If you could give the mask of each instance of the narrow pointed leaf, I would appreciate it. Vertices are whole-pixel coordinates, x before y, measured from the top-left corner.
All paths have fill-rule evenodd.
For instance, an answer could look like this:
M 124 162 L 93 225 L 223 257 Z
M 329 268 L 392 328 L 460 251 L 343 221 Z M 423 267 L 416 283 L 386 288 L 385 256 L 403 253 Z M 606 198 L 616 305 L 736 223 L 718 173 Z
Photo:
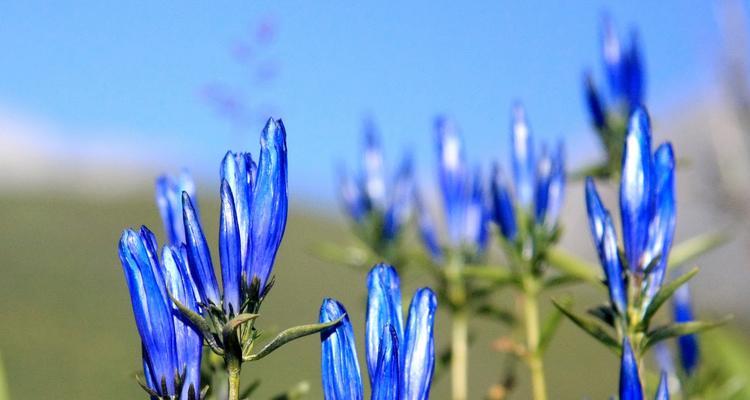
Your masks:
M 335 320 L 328 322 L 302 325 L 286 329 L 280 333 L 272 340 L 261 349 L 258 353 L 249 355 L 249 356 L 243 359 L 246 361 L 256 361 L 266 356 L 280 347 L 292 341 L 305 336 L 317 333 L 330 327 L 337 325 L 344 317 L 343 315 Z
M 549 247 L 546 253 L 548 263 L 560 271 L 572 276 L 588 282 L 601 283 L 603 279 L 600 274 L 600 267 L 569 253 L 560 247 Z
M 540 355 L 543 355 L 548 347 L 558 328 L 562 319 L 563 313 L 557 308 L 550 311 L 542 326 L 542 328 L 538 345 L 538 351 Z M 569 308 L 572 302 L 569 300 L 564 300 L 560 302 L 565 308 Z
M 648 333 L 643 352 L 655 344 L 663 340 L 681 336 L 699 333 L 725 324 L 733 318 L 729 316 L 717 321 L 698 321 L 674 324 L 660 327 Z
M 219 355 L 223 355 L 223 350 L 214 338 L 210 325 L 201 315 L 193 311 L 183 304 L 170 294 L 169 295 L 172 301 L 177 308 L 184 317 L 189 320 L 191 324 L 203 334 L 204 339 L 212 350 Z
M 619 352 L 620 345 L 603 327 L 593 320 L 589 318 L 577 315 L 568 309 L 563 305 L 553 300 L 553 304 L 567 317 L 580 328 L 603 344 L 616 352 Z
M 699 269 L 696 267 L 665 285 L 661 289 L 651 301 L 644 314 L 642 321 L 643 327 L 647 328 L 650 321 L 659 309 L 674 293 L 677 289 L 691 279 L 698 273 Z

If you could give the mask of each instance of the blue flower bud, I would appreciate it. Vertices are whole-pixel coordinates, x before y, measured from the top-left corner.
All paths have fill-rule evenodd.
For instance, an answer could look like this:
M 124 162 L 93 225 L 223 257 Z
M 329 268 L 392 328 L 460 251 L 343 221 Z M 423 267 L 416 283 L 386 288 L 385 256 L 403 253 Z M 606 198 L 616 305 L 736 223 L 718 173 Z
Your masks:
M 242 283 L 241 279 L 242 273 L 241 239 L 237 216 L 235 202 L 230 185 L 226 180 L 222 180 L 220 197 L 221 203 L 219 234 L 219 244 L 223 291 L 223 304 L 224 312 L 228 315 L 236 315 L 241 312 L 242 298 L 241 293 Z
M 386 187 L 384 167 L 383 154 L 379 138 L 372 122 L 368 120 L 365 127 L 365 142 L 363 170 L 364 190 L 366 194 L 366 198 L 371 202 L 371 206 L 381 211 L 386 208 Z
M 697 338 L 695 334 L 678 337 L 677 341 L 680 358 L 680 363 L 684 371 L 689 375 L 693 373 L 699 361 L 699 347 Z M 686 283 L 675 291 L 673 299 L 673 307 L 674 321 L 677 323 L 685 323 L 694 321 L 689 288 Z
M 611 19 L 605 15 L 602 22 L 601 40 L 602 50 L 601 52 L 606 74 L 611 91 L 615 98 L 619 98 L 624 94 L 626 89 L 624 83 L 626 78 L 624 74 L 623 61 L 623 53 L 620 42 Z
M 516 104 L 513 108 L 512 113 L 512 123 L 511 127 L 512 135 L 512 147 L 511 156 L 517 200 L 522 208 L 530 209 L 534 201 L 535 181 L 535 161 L 533 145 L 530 129 L 527 122 L 525 110 L 520 104 Z
M 183 217 L 186 235 L 186 244 L 188 259 L 188 265 L 197 287 L 200 294 L 200 301 L 204 303 L 210 302 L 216 305 L 220 304 L 221 299 L 218 286 L 214 272 L 209 249 L 198 217 L 194 209 L 189 195 L 183 191 Z
M 666 372 L 662 371 L 658 388 L 655 396 L 655 400 L 669 400 L 668 377 Z
M 429 210 L 422 200 L 418 192 L 415 196 L 415 204 L 417 211 L 417 219 L 419 234 L 422 242 L 432 259 L 439 262 L 442 258 L 442 250 L 439 243 L 436 228 Z
M 631 110 L 642 104 L 644 87 L 642 65 L 641 57 L 637 32 L 632 31 L 630 45 L 626 54 L 623 67 L 625 71 L 624 75 L 626 78 L 626 98 Z
M 648 114 L 639 107 L 631 116 L 625 141 L 620 188 L 620 205 L 622 224 L 624 248 L 630 270 L 637 273 L 641 273 L 645 267 L 642 258 L 648 242 L 648 232 L 653 206 L 653 178 L 651 150 L 651 135 Z
M 397 272 L 391 265 L 379 264 L 369 271 L 367 283 L 368 293 L 365 340 L 368 371 L 373 385 L 382 345 L 381 342 L 384 328 L 389 325 L 394 329 L 398 340 L 401 340 L 403 330 L 400 285 L 400 281 Z
M 658 147 L 653 157 L 654 185 L 654 204 L 653 215 L 650 221 L 646 259 L 648 263 L 656 257 L 660 257 L 657 265 L 649 275 L 648 280 L 648 290 L 649 297 L 653 297 L 662 285 L 667 265 L 669 253 L 674 235 L 676 215 L 675 186 L 674 177 L 675 162 L 671 144 L 665 143 Z
M 552 160 L 547 152 L 546 147 L 542 147 L 541 155 L 537 164 L 536 181 L 536 187 L 534 205 L 534 214 L 535 220 L 539 223 L 544 223 L 546 214 L 547 214 L 549 189 L 552 177 Z
M 500 228 L 501 233 L 506 239 L 511 241 L 515 240 L 517 233 L 517 223 L 508 183 L 499 165 L 496 164 L 493 169 L 493 176 L 491 184 L 491 188 L 493 204 L 493 220 Z
M 250 209 L 252 204 L 253 190 L 253 183 L 255 179 L 255 164 L 249 154 L 237 153 L 232 153 L 230 150 L 225 156 L 221 163 L 220 174 L 221 180 L 227 182 L 234 204 L 234 211 L 240 244 L 240 258 L 244 264 L 247 256 L 250 239 Z
M 259 158 L 257 176 L 253 188 L 253 196 L 250 217 L 251 236 L 249 242 L 253 251 L 248 251 L 247 257 L 252 260 L 245 263 L 245 274 L 250 283 L 256 276 L 260 282 L 261 288 L 265 287 L 272 269 L 274 261 L 284 233 L 287 219 L 288 204 L 287 189 L 287 159 L 286 134 L 284 126 L 281 120 L 269 120 L 261 136 L 261 149 Z
M 591 74 L 588 71 L 584 76 L 585 97 L 587 109 L 588 109 L 592 123 L 596 128 L 600 130 L 606 127 L 606 112 L 600 95 L 593 81 Z
M 616 235 L 609 211 L 603 205 L 592 180 L 589 176 L 586 180 L 586 201 L 590 227 L 601 263 L 603 267 L 609 292 L 610 300 L 620 314 L 624 315 L 627 309 L 627 293 L 623 279 L 623 274 L 618 252 Z
M 461 243 L 465 245 L 475 246 L 476 251 L 480 253 L 484 250 L 488 239 L 488 224 L 490 213 L 487 205 L 485 201 L 484 190 L 480 172 L 477 170 L 474 175 L 471 184 L 471 191 L 463 210 L 463 229 Z
M 187 192 L 190 197 L 195 199 L 195 187 L 191 175 L 186 171 L 182 171 L 177 178 L 167 175 L 160 176 L 156 181 L 156 201 L 163 223 L 167 236 L 168 242 L 173 245 L 178 245 L 185 242 L 185 237 L 184 226 L 182 218 L 182 192 Z
M 637 362 L 633 353 L 629 340 L 625 337 L 622 347 L 621 366 L 619 388 L 619 400 L 643 400 L 644 398 Z
M 558 219 L 561 212 L 564 198 L 565 186 L 566 180 L 565 163 L 564 146 L 562 142 L 558 142 L 557 150 L 552 159 L 552 169 L 547 192 L 547 212 L 542 222 L 549 227 L 553 227 L 557 225 Z
M 470 176 L 467 168 L 462 144 L 453 122 L 445 118 L 439 118 L 436 122 L 436 130 L 438 157 L 439 161 L 438 165 L 439 179 L 448 230 L 449 241 L 454 246 L 460 245 L 463 235 L 467 197 L 471 190 Z
M 404 399 L 428 400 L 435 364 L 434 333 L 434 321 L 437 308 L 437 299 L 435 293 L 430 288 L 421 288 L 415 293 L 412 299 L 401 348 L 403 359 L 402 376 L 402 394 Z
M 394 327 L 389 324 L 384 326 L 380 336 L 381 345 L 378 352 L 375 371 L 371 371 L 372 393 L 371 400 L 396 400 L 402 398 L 400 391 L 401 389 L 400 381 L 401 375 L 400 369 L 399 338 Z
M 384 219 L 383 236 L 387 239 L 394 239 L 400 231 L 409 218 L 411 214 L 413 206 L 414 193 L 412 173 L 412 160 L 410 156 L 406 156 L 402 162 L 396 177 L 386 211 Z
M 339 173 L 339 195 L 346 212 L 355 223 L 362 223 L 368 211 L 367 206 L 367 202 L 359 186 L 347 175 L 345 171 L 341 170 Z
M 319 322 L 323 323 L 333 321 L 344 315 L 343 320 L 334 328 L 321 332 L 321 360 L 322 382 L 325 400 L 361 400 L 363 396 L 363 389 L 359 365 L 357 360 L 355 339 L 353 329 L 345 309 L 340 303 L 332 299 L 325 299 L 321 307 Z

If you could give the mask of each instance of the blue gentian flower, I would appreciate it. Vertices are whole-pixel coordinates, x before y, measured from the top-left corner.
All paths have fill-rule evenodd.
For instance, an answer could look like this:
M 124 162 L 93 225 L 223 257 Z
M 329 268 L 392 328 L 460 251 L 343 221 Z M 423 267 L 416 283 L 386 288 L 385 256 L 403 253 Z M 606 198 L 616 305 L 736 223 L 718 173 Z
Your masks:
M 249 154 L 228 152 L 222 161 L 221 172 L 222 183 L 220 191 L 221 205 L 219 245 L 223 287 L 223 297 L 220 292 L 214 272 L 210 251 L 199 219 L 188 193 L 183 193 L 183 215 L 186 235 L 188 263 L 201 300 L 205 304 L 223 305 L 224 311 L 229 315 L 237 315 L 247 297 L 257 298 L 262 297 L 267 289 L 273 264 L 285 230 L 288 209 L 287 186 L 287 163 L 286 134 L 282 121 L 270 119 L 262 132 L 260 140 L 261 149 L 257 166 Z M 257 293 L 243 293 L 243 288 L 251 288 L 257 284 Z
M 156 201 L 163 223 L 167 236 L 168 243 L 175 245 L 179 245 L 185 243 L 185 234 L 182 216 L 182 193 L 186 192 L 191 198 L 196 199 L 195 192 L 195 185 L 191 176 L 187 171 L 183 171 L 177 176 L 163 175 L 156 179 Z M 194 204 L 197 210 L 197 203 Z
M 551 229 L 557 226 L 563 200 L 565 184 L 564 150 L 562 144 L 558 145 L 552 155 L 544 146 L 537 157 L 534 151 L 534 144 L 525 111 L 521 105 L 517 103 L 512 110 L 511 139 L 511 154 L 515 191 L 504 175 L 499 165 L 494 165 L 491 185 L 493 222 L 497 223 L 504 238 L 511 241 L 515 240 L 519 224 L 524 220 L 519 220 L 519 216 L 525 215 L 531 218 L 535 224 Z
M 685 372 L 690 375 L 694 372 L 699 360 L 699 347 L 697 338 L 695 334 L 678 337 L 677 342 L 680 358 L 680 364 Z M 674 321 L 678 323 L 685 323 L 694 321 L 689 289 L 688 285 L 685 284 L 676 290 L 673 299 L 673 307 Z
M 372 390 L 371 399 L 409 399 L 419 400 L 428 399 L 435 360 L 433 330 L 437 302 L 435 294 L 428 288 L 419 289 L 413 297 L 405 326 L 402 319 L 400 287 L 398 275 L 393 267 L 382 264 L 373 267 L 368 277 L 368 305 L 366 321 L 366 344 L 367 366 Z M 363 399 L 363 388 L 359 366 L 357 360 L 353 330 L 349 319 L 346 315 L 339 325 L 321 333 L 322 353 L 322 375 L 325 398 L 329 400 Z M 344 307 L 335 300 L 325 299 L 321 308 L 320 322 L 333 321 L 346 314 Z
M 648 116 L 645 110 L 638 108 L 631 117 L 625 141 L 620 190 L 620 211 L 622 223 L 623 247 L 629 273 L 639 276 L 644 284 L 637 290 L 645 290 L 647 302 L 653 297 L 662 284 L 674 233 L 676 210 L 674 176 L 675 162 L 671 144 L 667 143 L 661 145 L 651 154 L 651 134 Z M 611 300 L 621 314 L 624 310 L 624 284 L 619 259 L 617 255 L 616 240 L 609 213 L 602 205 L 593 182 L 589 177 L 586 186 L 587 206 L 592 234 L 600 256 L 610 290 Z
M 447 118 L 441 117 L 436 120 L 436 143 L 438 163 L 438 176 L 445 222 L 448 235 L 448 247 L 454 250 L 468 251 L 473 255 L 480 255 L 485 250 L 488 238 L 488 223 L 490 216 L 490 211 L 486 199 L 480 171 L 470 169 L 467 164 L 460 136 L 454 123 Z M 426 239 L 437 238 L 436 230 L 428 231 L 434 227 L 426 210 L 424 202 L 418 202 L 420 221 L 420 227 L 425 245 L 436 259 L 442 258 L 442 254 L 437 251 L 438 247 Z M 427 222 L 421 221 L 426 218 Z
M 639 373 L 638 365 L 629 341 L 626 337 L 623 342 L 622 349 L 619 388 L 619 400 L 643 400 L 644 396 Z
M 614 26 L 610 19 L 605 17 L 602 29 L 602 57 L 609 87 L 612 98 L 617 102 L 626 106 L 628 113 L 642 104 L 644 91 L 644 81 L 641 55 L 636 32 L 632 31 L 630 43 L 623 46 L 620 42 Z
M 200 368 L 203 338 L 201 334 L 188 323 L 173 304 L 170 295 L 196 313 L 200 312 L 195 296 L 195 289 L 181 249 L 170 246 L 164 246 L 161 262 L 159 261 L 155 236 L 144 226 L 137 232 L 129 229 L 123 232 L 119 245 L 119 253 L 129 290 L 137 328 L 142 342 L 144 372 L 146 384 L 152 392 L 162 396 L 179 396 L 186 400 L 191 392 L 196 398 L 200 390 Z
M 350 219 L 357 225 L 364 226 L 374 218 L 378 220 L 379 231 L 374 233 L 377 237 L 369 238 L 374 244 L 382 240 L 387 242 L 395 239 L 399 234 L 411 215 L 413 204 L 413 195 L 412 160 L 410 155 L 405 156 L 398 169 L 391 185 L 387 185 L 384 163 L 384 159 L 379 137 L 371 121 L 367 121 L 365 128 L 365 143 L 362 159 L 362 166 L 359 176 L 353 177 L 343 170 L 339 174 L 339 191 L 341 201 Z

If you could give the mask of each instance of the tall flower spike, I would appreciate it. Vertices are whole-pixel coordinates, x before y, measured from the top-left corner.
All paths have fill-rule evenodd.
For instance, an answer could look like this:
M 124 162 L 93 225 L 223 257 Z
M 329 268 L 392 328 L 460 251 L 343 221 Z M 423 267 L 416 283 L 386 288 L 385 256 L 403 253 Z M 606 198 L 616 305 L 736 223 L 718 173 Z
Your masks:
M 401 341 L 403 329 L 400 285 L 400 281 L 397 272 L 391 265 L 379 264 L 369 271 L 367 283 L 368 289 L 368 297 L 366 317 L 366 332 L 365 339 L 368 371 L 373 385 L 382 346 L 381 341 L 389 339 L 382 337 L 385 326 L 392 326 L 398 340 Z
M 241 239 L 236 210 L 235 201 L 229 184 L 226 180 L 222 180 L 221 189 L 221 208 L 219 230 L 219 243 L 223 290 L 223 302 L 224 312 L 228 315 L 238 315 L 242 302 L 241 290 L 242 286 L 241 280 L 242 272 Z
M 186 375 L 182 384 L 181 399 L 188 399 L 191 393 L 197 398 L 201 390 L 200 384 L 201 370 L 200 372 L 203 340 L 202 334 L 189 323 L 184 318 L 174 304 L 170 301 L 173 316 L 177 354 L 178 367 L 177 371 Z M 198 312 L 199 308 L 197 303 L 187 267 L 178 250 L 169 246 L 164 246 L 162 258 L 164 266 L 166 284 L 169 292 L 177 300 L 191 310 Z
M 643 391 L 639 374 L 637 362 L 633 353 L 630 343 L 627 338 L 625 338 L 622 345 L 621 368 L 620 372 L 619 395 L 619 400 L 643 400 L 644 398 Z
M 185 242 L 185 236 L 184 225 L 182 219 L 182 192 L 187 192 L 190 197 L 195 199 L 195 186 L 191 176 L 187 171 L 182 171 L 176 178 L 168 175 L 163 175 L 156 179 L 156 201 L 163 223 L 169 243 L 173 245 L 178 245 Z
M 677 341 L 680 358 L 680 363 L 684 371 L 689 375 L 694 372 L 699 360 L 699 347 L 696 335 L 692 334 L 690 335 L 680 336 Z M 676 290 L 673 299 L 673 307 L 674 319 L 676 323 L 685 323 L 694 321 L 689 288 L 687 284 L 685 284 Z
M 257 178 L 253 187 L 253 197 L 250 218 L 252 251 L 248 251 L 248 255 L 253 261 L 247 263 L 245 274 L 250 282 L 257 277 L 259 281 L 261 289 L 267 284 L 286 226 L 288 206 L 287 189 L 287 159 L 286 134 L 284 126 L 281 120 L 269 120 L 261 136 L 261 148 L 258 165 Z
M 508 183 L 499 165 L 495 164 L 493 168 L 493 176 L 491 185 L 491 189 L 493 205 L 493 219 L 498 225 L 504 238 L 511 241 L 515 240 L 517 232 L 517 223 Z
M 402 391 L 404 399 L 425 400 L 429 398 L 431 383 L 435 364 L 434 333 L 434 321 L 437 308 L 437 299 L 433 291 L 428 288 L 421 288 L 414 295 L 411 302 L 403 340 L 404 344 L 401 351 L 403 359 L 402 376 Z
M 658 388 L 655 396 L 655 400 L 669 400 L 668 377 L 666 372 L 662 371 Z
M 343 320 L 334 328 L 321 332 L 322 353 L 321 358 L 322 381 L 325 400 L 360 400 L 364 397 L 360 371 L 357 359 L 354 333 L 349 318 L 343 305 L 332 299 L 325 299 L 321 307 L 319 322 L 323 323 L 333 321 L 344 315 Z
M 535 187 L 534 179 L 535 171 L 533 143 L 524 108 L 519 103 L 513 106 L 512 115 L 512 150 L 511 155 L 516 192 L 517 199 L 522 207 L 528 209 L 533 204 Z
M 166 290 L 161 272 L 153 253 L 149 249 L 151 238 L 147 237 L 152 234 L 144 228 L 139 233 L 129 229 L 123 232 L 119 244 L 119 253 L 129 290 L 137 328 L 142 341 L 144 358 L 144 372 L 151 389 L 163 396 L 176 395 L 174 376 L 178 370 L 173 317 L 170 305 L 165 297 Z M 165 388 L 161 388 L 163 381 Z
M 658 147 L 653 157 L 654 179 L 654 207 L 649 229 L 647 253 L 649 262 L 659 256 L 658 264 L 649 276 L 648 295 L 652 298 L 660 288 L 665 274 L 670 250 L 674 234 L 676 217 L 675 184 L 674 177 L 675 161 L 671 144 L 665 143 Z
M 651 147 L 651 135 L 648 114 L 639 107 L 631 116 L 625 141 L 620 191 L 620 204 L 623 234 L 624 249 L 630 270 L 641 274 L 644 267 L 642 257 L 647 245 L 649 224 L 652 214 L 653 205 L 652 186 L 653 185 Z
M 622 273 L 622 267 L 620 261 L 614 227 L 609 213 L 604 207 L 596 190 L 593 180 L 590 177 L 586 179 L 586 200 L 590 226 L 602 267 L 603 266 L 609 292 L 610 300 L 621 315 L 624 315 L 627 309 L 627 294 L 623 280 Z
M 200 295 L 200 301 L 204 303 L 210 302 L 216 305 L 220 304 L 221 298 L 219 294 L 218 284 L 215 277 L 209 249 L 198 217 L 193 207 L 191 199 L 187 193 L 183 192 L 182 196 L 183 202 L 183 217 L 186 235 L 186 244 L 188 259 L 188 265 L 191 270 L 191 274 L 195 280 L 196 286 Z

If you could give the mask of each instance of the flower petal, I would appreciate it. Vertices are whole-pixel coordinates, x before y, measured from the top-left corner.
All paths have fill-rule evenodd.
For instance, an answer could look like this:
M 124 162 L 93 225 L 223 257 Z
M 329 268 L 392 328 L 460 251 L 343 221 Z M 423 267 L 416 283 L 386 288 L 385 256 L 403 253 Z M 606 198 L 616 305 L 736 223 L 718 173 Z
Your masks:
M 659 146 L 654 155 L 654 182 L 655 202 L 652 216 L 649 227 L 647 254 L 646 262 L 650 263 L 655 257 L 660 257 L 658 264 L 648 277 L 648 291 L 649 297 L 653 297 L 661 286 L 666 270 L 669 253 L 674 235 L 676 219 L 675 185 L 674 176 L 675 162 L 671 144 L 667 143 Z
M 434 292 L 428 288 L 422 288 L 417 291 L 412 299 L 402 345 L 402 357 L 404 358 L 402 370 L 402 398 L 412 400 L 419 400 L 428 399 L 434 370 L 435 359 L 434 340 L 434 320 L 437 307 L 437 300 Z
M 684 371 L 689 375 L 693 373 L 699 361 L 699 347 L 696 335 L 692 334 L 679 337 L 677 341 L 680 358 L 680 363 Z M 689 288 L 688 284 L 685 284 L 675 291 L 673 299 L 673 307 L 674 321 L 677 323 L 685 323 L 694 321 L 693 313 Z
M 373 386 L 382 345 L 381 343 L 384 328 L 388 325 L 392 326 L 399 340 L 403 337 L 403 321 L 401 305 L 400 280 L 396 271 L 392 266 L 384 264 L 378 264 L 369 271 L 367 283 L 368 289 L 368 298 L 366 316 L 366 327 L 365 336 L 367 363 L 370 379 Z
M 240 308 L 242 304 L 240 292 L 242 286 L 241 282 L 242 266 L 240 232 L 238 226 L 235 203 L 230 185 L 226 180 L 222 180 L 221 191 L 221 207 L 219 237 L 220 260 L 221 264 L 223 291 L 223 305 L 225 313 L 229 315 L 236 315 L 241 312 Z
M 359 365 L 357 359 L 354 333 L 349 318 L 342 304 L 332 299 L 324 299 L 321 308 L 319 322 L 323 323 L 333 321 L 344 315 L 343 320 L 335 328 L 321 331 L 321 360 L 322 382 L 325 400 L 361 400 L 363 396 L 363 389 Z
M 512 150 L 511 155 L 517 200 L 521 207 L 528 209 L 533 205 L 534 200 L 535 180 L 535 159 L 531 132 L 527 120 L 525 110 L 521 104 L 514 105 L 512 112 L 512 123 L 511 128 Z
M 511 241 L 515 240 L 517 232 L 517 223 L 508 183 L 499 165 L 496 164 L 493 169 L 493 176 L 491 186 L 493 205 L 493 220 L 500 228 L 501 233 L 506 239 Z
M 408 220 L 412 212 L 413 206 L 414 190 L 412 172 L 412 158 L 408 154 L 403 160 L 396 176 L 391 195 L 385 215 L 384 220 L 383 236 L 387 239 L 393 239 L 400 233 L 401 229 Z
M 655 400 L 669 400 L 668 377 L 667 372 L 661 372 L 660 380 L 655 397 Z
M 637 362 L 634 356 L 630 343 L 627 338 L 623 340 L 619 389 L 619 400 L 643 400 L 644 398 L 638 368 Z
M 399 339 L 395 329 L 390 325 L 386 325 L 381 334 L 381 344 L 377 360 L 377 368 L 371 376 L 372 386 L 372 400 L 400 400 L 400 369 L 399 346 Z
M 218 287 L 214 272 L 209 249 L 200 222 L 192 204 L 191 198 L 187 193 L 183 193 L 183 217 L 186 235 L 186 245 L 188 257 L 188 265 L 191 270 L 191 274 L 194 279 L 200 295 L 200 301 L 206 303 L 210 302 L 216 305 L 220 305 L 220 299 Z

